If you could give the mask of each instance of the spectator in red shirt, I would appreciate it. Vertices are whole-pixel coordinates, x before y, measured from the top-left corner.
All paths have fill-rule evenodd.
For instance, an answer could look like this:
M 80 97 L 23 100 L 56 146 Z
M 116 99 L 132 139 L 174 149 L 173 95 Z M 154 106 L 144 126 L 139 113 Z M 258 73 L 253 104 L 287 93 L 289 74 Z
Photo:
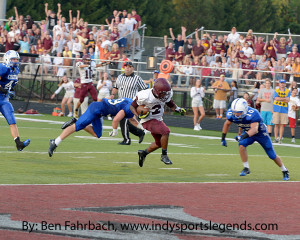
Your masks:
M 183 47 L 181 45 L 178 49 L 178 52 L 175 53 L 175 61 L 179 62 L 182 61 L 183 61 L 185 54 L 183 51 Z
M 201 43 L 201 40 L 197 40 L 197 45 L 193 46 L 192 50 L 191 54 L 192 52 L 192 57 L 195 58 L 196 56 L 199 57 L 200 60 L 205 53 L 205 50 Z
M 167 42 L 167 35 L 165 35 L 164 38 L 164 43 L 166 50 L 166 55 L 165 59 L 168 60 L 173 61 L 174 56 L 175 58 L 175 53 L 173 48 L 173 44 L 172 42 L 168 43 Z
M 276 57 L 276 53 L 277 49 L 273 40 L 271 39 L 266 45 L 265 43 L 264 49 L 266 53 L 268 59 L 271 59 L 269 58 L 274 57 L 276 60 L 277 55 Z
M 207 90 L 209 85 L 212 85 L 214 81 L 212 80 L 214 79 L 210 78 L 211 74 L 211 68 L 209 67 L 207 62 L 205 61 L 201 61 L 201 66 L 203 67 L 202 70 L 202 86 L 204 81 L 205 87 L 206 91 Z
M 252 71 L 246 71 L 249 70 L 253 70 L 253 66 L 250 63 L 250 59 L 247 59 L 245 64 L 243 66 L 242 64 L 242 69 L 244 69 L 243 74 L 243 78 L 246 79 L 245 82 L 248 86 L 249 85 L 249 81 L 247 79 L 253 78 L 253 74 L 254 75 Z
M 245 39 L 245 42 L 243 43 L 247 43 L 249 44 L 249 48 L 250 46 L 254 51 L 254 47 L 255 37 L 253 35 L 253 30 L 251 29 L 249 29 Z
M 298 48 L 295 46 L 292 47 L 292 52 L 287 56 L 290 58 L 293 60 L 294 60 L 298 57 L 300 57 L 300 54 L 298 52 Z
M 286 47 L 292 40 L 292 39 L 290 34 L 288 42 L 284 37 L 282 37 L 280 39 L 280 41 L 277 40 L 277 36 L 278 34 L 277 31 L 274 35 L 274 40 L 273 38 L 274 42 L 278 45 L 276 46 L 277 50 L 276 52 L 277 54 L 277 60 L 281 60 L 282 57 L 286 58 L 287 56 Z
M 255 45 L 255 51 L 256 59 L 259 60 L 262 58 L 265 52 L 264 48 L 265 44 L 263 41 L 263 38 L 261 37 L 255 37 L 255 42 L 254 47 Z
M 224 44 L 225 40 L 224 41 L 223 36 L 219 35 L 218 37 L 218 41 L 215 42 L 216 45 L 215 50 L 215 56 L 220 56 L 220 54 L 222 50 L 226 51 L 225 42 Z
M 242 65 L 243 68 L 243 65 L 247 64 L 246 63 L 247 58 L 248 59 L 246 55 L 245 56 L 244 51 L 241 51 L 237 54 L 240 56 L 237 56 L 239 60 Z
M 47 53 L 50 53 L 52 49 L 53 45 L 53 42 L 51 37 L 50 36 L 49 32 L 47 31 L 46 33 L 42 35 L 42 38 L 41 38 L 44 50 L 46 50 Z

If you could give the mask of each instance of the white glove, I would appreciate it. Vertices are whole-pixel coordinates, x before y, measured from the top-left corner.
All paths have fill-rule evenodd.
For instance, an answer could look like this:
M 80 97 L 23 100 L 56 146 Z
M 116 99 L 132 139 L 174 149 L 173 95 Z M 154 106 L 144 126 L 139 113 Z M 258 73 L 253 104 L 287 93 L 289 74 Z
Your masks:
M 137 128 L 142 129 L 140 130 L 144 130 L 143 126 L 141 126 L 143 125 L 139 123 L 137 126 Z
M 113 131 L 109 132 L 109 136 L 113 137 L 117 135 L 118 135 L 118 129 L 113 129 Z

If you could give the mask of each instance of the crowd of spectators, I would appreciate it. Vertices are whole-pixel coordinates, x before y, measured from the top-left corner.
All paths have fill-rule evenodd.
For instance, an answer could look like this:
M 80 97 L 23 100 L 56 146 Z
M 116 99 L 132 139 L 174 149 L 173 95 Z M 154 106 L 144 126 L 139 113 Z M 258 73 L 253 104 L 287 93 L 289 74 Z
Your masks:
M 181 27 L 181 33 L 175 38 L 172 28 L 169 29 L 173 42 L 167 42 L 167 35 L 164 36 L 164 43 L 166 51 L 165 59 L 172 61 L 175 67 L 172 81 L 173 87 L 192 87 L 197 79 L 201 80 L 203 85 L 207 89 L 224 74 L 228 83 L 235 81 L 239 84 L 245 84 L 251 87 L 257 81 L 267 78 L 279 80 L 284 78 L 288 83 L 294 80 L 300 84 L 300 45 L 294 44 L 290 34 L 288 40 L 283 37 L 278 38 L 278 33 L 274 34 L 273 38 L 267 41 L 261 36 L 255 36 L 250 28 L 245 36 L 238 33 L 235 27 L 233 27 L 230 34 L 226 35 L 220 35 L 204 33 L 200 39 L 197 28 L 195 31 L 195 40 L 190 36 L 186 37 L 186 27 Z
M 79 9 L 73 16 L 73 11 L 69 9 L 69 16 L 62 16 L 62 7 L 60 3 L 57 4 L 57 12 L 48 8 L 48 3 L 45 3 L 45 19 L 38 22 L 34 21 L 29 15 L 25 17 L 19 14 L 17 7 L 14 7 L 15 13 L 15 21 L 12 16 L 0 26 L 1 37 L 0 38 L 0 52 L 5 52 L 9 50 L 15 50 L 21 53 L 27 53 L 38 54 L 40 57 L 22 57 L 22 63 L 44 63 L 39 73 L 50 74 L 54 76 L 62 77 L 65 73 L 70 74 L 69 66 L 72 66 L 74 62 L 71 58 L 79 58 L 88 53 L 92 59 L 99 61 L 107 61 L 111 69 L 115 69 L 115 61 L 127 58 L 125 54 L 134 46 L 139 50 L 140 38 L 138 31 L 142 25 L 141 18 L 134 9 L 129 12 L 126 10 L 120 11 L 114 10 L 112 15 L 106 19 L 107 29 L 103 24 L 99 28 L 95 26 L 90 27 L 89 23 L 85 21 L 81 18 Z M 34 73 L 36 69 L 32 64 L 23 64 L 21 71 L 26 71 Z M 113 72 L 113 77 L 116 77 L 116 72 Z M 101 77 L 104 71 L 101 71 Z

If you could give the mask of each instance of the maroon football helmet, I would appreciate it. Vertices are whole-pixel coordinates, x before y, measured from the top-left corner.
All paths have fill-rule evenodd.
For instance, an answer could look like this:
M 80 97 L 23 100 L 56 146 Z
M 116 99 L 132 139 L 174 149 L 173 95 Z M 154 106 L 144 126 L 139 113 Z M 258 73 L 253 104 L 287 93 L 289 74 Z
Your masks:
M 153 95 L 157 98 L 164 102 L 168 100 L 171 94 L 171 87 L 167 80 L 164 78 L 159 78 L 155 80 L 152 91 Z
M 84 55 L 82 59 L 85 64 L 89 64 L 91 61 L 91 59 L 90 55 L 86 54 L 87 55 Z

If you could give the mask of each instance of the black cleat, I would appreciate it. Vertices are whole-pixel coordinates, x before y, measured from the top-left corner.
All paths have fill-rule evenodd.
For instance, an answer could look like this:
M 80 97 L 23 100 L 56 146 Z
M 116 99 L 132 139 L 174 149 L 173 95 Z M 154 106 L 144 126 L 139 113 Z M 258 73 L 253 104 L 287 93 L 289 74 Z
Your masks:
M 57 147 L 56 143 L 55 145 L 55 140 L 54 139 L 50 139 L 49 143 L 49 147 L 48 151 L 49 157 L 52 157 L 53 153 Z
M 250 174 L 250 169 L 245 167 L 242 171 L 241 170 L 240 176 L 247 176 L 245 175 Z
M 63 124 L 61 128 L 62 129 L 64 129 L 74 124 L 75 122 L 76 124 L 77 119 L 74 117 L 72 118 L 68 121 Z
M 289 173 L 289 172 L 287 169 L 286 171 L 282 171 L 283 175 L 283 180 L 286 181 L 290 180 Z
M 21 143 L 16 145 L 18 146 L 16 146 L 18 151 L 21 151 L 30 144 L 30 139 L 28 139 L 23 142 L 19 142 Z
M 143 134 L 140 136 L 139 137 L 139 143 L 138 141 L 139 144 L 142 143 L 143 139 L 144 141 L 145 132 L 143 130 Z
M 143 164 L 145 160 L 146 156 L 146 155 L 144 150 L 138 150 L 139 162 L 139 166 L 142 167 L 143 167 Z
M 128 141 L 124 140 L 123 141 L 118 143 L 120 145 L 130 145 L 131 144 L 131 140 L 129 139 Z
M 167 165 L 171 165 L 172 163 L 168 156 L 169 155 L 161 155 L 161 161 L 165 163 Z

